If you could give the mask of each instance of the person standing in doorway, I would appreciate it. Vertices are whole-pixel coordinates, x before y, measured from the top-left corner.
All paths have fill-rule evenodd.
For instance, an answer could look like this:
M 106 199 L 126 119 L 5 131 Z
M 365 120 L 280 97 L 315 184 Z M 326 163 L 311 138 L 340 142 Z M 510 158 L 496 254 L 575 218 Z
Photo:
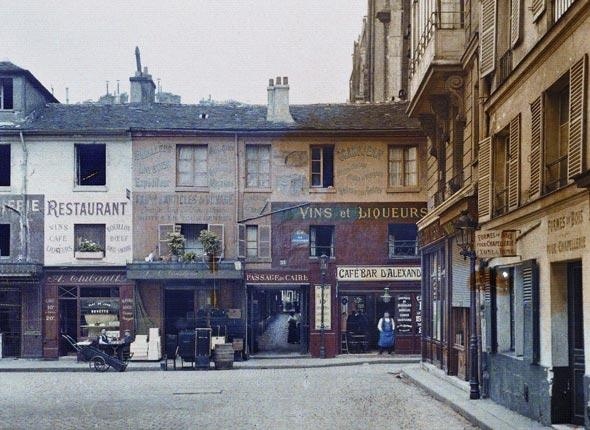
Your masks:
M 394 332 L 395 328 L 395 324 L 393 318 L 390 318 L 389 312 L 384 312 L 383 316 L 379 321 L 377 327 L 379 331 L 379 339 L 378 343 L 379 349 L 379 354 L 383 353 L 384 349 L 387 349 L 389 354 L 392 354 L 394 346 L 395 338 Z

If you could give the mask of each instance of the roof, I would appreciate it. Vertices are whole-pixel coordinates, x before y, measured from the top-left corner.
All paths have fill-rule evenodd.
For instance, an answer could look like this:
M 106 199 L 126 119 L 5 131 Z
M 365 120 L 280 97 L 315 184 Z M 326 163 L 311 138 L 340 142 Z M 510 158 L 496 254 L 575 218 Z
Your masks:
M 34 87 L 42 93 L 46 100 L 50 103 L 59 103 L 59 102 L 48 89 L 44 87 L 31 72 L 16 65 L 9 61 L 0 61 L 0 74 L 24 75 Z
M 48 104 L 40 110 L 23 125 L 22 130 L 41 132 L 66 132 L 151 131 L 194 131 L 211 132 L 224 131 L 237 132 L 260 131 L 392 131 L 397 130 L 420 132 L 419 122 L 406 116 L 407 103 L 375 104 L 325 104 L 293 105 L 289 108 L 295 123 L 279 123 L 266 121 L 266 106 L 262 105 L 231 104 L 217 105 L 182 105 L 153 103 L 148 104 L 94 105 L 76 105 Z

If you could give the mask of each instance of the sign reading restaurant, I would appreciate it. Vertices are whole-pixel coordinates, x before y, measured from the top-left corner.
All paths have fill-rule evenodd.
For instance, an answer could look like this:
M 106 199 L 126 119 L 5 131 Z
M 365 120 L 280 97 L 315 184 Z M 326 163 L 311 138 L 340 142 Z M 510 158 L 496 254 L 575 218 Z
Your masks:
M 339 266 L 337 269 L 337 280 L 340 281 L 421 281 L 421 267 L 417 266 Z

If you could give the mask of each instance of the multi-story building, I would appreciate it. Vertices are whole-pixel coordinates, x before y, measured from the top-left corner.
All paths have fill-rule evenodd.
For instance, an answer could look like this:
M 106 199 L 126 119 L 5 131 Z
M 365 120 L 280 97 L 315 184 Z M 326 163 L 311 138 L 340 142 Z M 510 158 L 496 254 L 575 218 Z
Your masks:
M 501 2 L 482 0 L 481 5 L 480 50 L 480 94 L 482 98 L 481 139 L 479 146 L 478 210 L 481 229 L 487 232 L 516 231 L 515 257 L 494 258 L 487 261 L 491 281 L 486 308 L 486 329 L 483 333 L 491 399 L 546 424 L 557 423 L 589 424 L 587 411 L 590 356 L 584 352 L 590 340 L 587 293 L 590 282 L 588 235 L 590 214 L 588 188 L 589 167 L 588 122 L 588 55 L 590 51 L 590 3 L 583 1 L 563 1 Z
M 361 33 L 353 48 L 353 65 L 349 85 L 349 101 L 353 103 L 362 102 L 390 102 L 396 100 L 405 100 L 407 96 L 408 64 L 408 53 L 410 49 L 410 0 L 368 0 L 367 16 L 364 18 Z

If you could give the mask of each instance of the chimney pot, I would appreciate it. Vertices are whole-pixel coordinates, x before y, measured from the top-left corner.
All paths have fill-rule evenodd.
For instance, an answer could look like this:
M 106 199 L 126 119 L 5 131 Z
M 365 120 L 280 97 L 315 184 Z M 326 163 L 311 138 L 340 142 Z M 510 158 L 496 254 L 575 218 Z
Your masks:
M 281 77 L 279 76 L 280 77 L 276 77 L 276 85 L 281 85 Z
M 273 87 L 274 85 L 274 81 L 271 77 L 269 80 L 269 87 Z
M 276 85 L 272 86 L 272 79 L 269 80 L 269 86 L 267 89 L 268 94 L 267 117 L 267 121 L 278 123 L 293 123 L 294 121 L 289 110 L 289 95 L 288 78 L 278 76 L 275 81 Z

